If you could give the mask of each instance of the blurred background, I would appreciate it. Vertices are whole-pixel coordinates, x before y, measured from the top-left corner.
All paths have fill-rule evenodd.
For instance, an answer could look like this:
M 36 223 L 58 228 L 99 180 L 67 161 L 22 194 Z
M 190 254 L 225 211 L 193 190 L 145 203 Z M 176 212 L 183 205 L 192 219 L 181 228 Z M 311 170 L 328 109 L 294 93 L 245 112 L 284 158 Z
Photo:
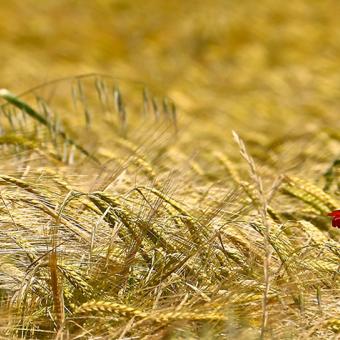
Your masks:
M 258 118 L 258 129 L 278 128 L 300 129 L 302 123 L 307 128 L 317 124 L 332 122 L 337 110 L 340 93 L 340 33 L 338 21 L 340 2 L 336 0 L 299 0 L 284 2 L 273 0 L 252 1 L 210 0 L 167 1 L 151 0 L 145 1 L 119 0 L 13 0 L 0 2 L 0 86 L 17 93 L 51 79 L 91 72 L 100 72 L 124 79 L 140 80 L 149 86 L 169 96 L 184 110 L 204 119 L 213 119 L 216 127 L 226 114 L 232 116 L 246 127 L 253 128 L 254 120 Z

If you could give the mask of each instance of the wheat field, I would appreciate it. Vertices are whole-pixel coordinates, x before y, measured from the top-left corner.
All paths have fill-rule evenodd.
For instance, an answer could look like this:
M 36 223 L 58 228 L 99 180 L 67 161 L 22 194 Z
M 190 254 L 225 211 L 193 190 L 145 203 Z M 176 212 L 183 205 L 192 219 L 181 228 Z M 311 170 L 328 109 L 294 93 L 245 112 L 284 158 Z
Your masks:
M 340 31 L 338 25 L 339 1 L 298 0 L 283 4 L 275 0 L 251 1 L 194 0 L 165 2 L 152 0 L 141 3 L 129 0 L 56 1 L 14 0 L 10 2 L 0 1 L 0 158 L 0 337 L 4 339 L 338 339 L 340 330 L 339 230 L 327 214 L 340 208 L 340 127 L 338 118 L 340 81 Z

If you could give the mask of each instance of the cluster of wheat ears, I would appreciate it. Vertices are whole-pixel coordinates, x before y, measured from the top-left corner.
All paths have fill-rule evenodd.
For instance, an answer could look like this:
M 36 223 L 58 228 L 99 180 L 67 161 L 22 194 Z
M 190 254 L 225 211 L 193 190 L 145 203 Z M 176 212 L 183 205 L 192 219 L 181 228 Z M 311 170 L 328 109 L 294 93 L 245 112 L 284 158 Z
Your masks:
M 204 339 L 313 338 L 330 339 L 336 337 L 340 329 L 339 308 L 339 231 L 331 226 L 327 213 L 340 207 L 336 197 L 339 192 L 339 131 L 315 131 L 313 142 L 303 153 L 298 146 L 305 145 L 305 136 L 296 134 L 283 138 L 276 136 L 244 136 L 231 126 L 226 126 L 224 136 L 209 131 L 213 144 L 200 144 L 204 127 L 195 125 L 195 119 L 180 111 L 170 99 L 154 95 L 141 84 L 126 84 L 107 76 L 89 75 L 60 80 L 35 88 L 19 97 L 1 89 L 0 124 L 0 210 L 0 333 L 4 338 L 117 339 L 200 338 Z M 284 154 L 291 168 L 278 168 Z

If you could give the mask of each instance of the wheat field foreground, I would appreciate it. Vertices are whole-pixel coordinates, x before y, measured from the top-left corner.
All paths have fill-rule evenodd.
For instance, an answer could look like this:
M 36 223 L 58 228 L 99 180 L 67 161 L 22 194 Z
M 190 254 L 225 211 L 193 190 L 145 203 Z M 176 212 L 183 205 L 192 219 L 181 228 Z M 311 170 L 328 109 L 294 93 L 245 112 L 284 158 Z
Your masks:
M 148 1 L 138 6 L 133 0 L 53 1 L 0 2 L 0 46 L 2 55 L 0 105 L 0 339 L 319 339 L 338 339 L 340 330 L 340 239 L 339 218 L 326 215 L 340 208 L 340 142 L 339 107 L 340 75 L 338 14 L 338 1 L 295 1 L 282 5 L 275 1 Z

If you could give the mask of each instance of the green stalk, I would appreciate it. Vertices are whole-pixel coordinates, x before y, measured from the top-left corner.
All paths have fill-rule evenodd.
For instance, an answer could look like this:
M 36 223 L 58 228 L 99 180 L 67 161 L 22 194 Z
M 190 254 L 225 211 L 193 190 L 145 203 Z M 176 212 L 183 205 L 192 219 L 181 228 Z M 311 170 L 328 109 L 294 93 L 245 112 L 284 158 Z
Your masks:
M 9 103 L 26 113 L 31 117 L 48 128 L 50 129 L 54 129 L 53 125 L 43 116 L 36 111 L 30 106 L 21 100 L 16 96 L 12 93 L 6 89 L 0 89 L 0 98 L 4 99 Z M 98 159 L 77 143 L 72 139 L 66 135 L 65 131 L 58 131 L 59 135 L 66 141 L 72 145 L 73 145 L 81 152 L 85 155 L 93 160 L 97 163 L 100 163 Z

